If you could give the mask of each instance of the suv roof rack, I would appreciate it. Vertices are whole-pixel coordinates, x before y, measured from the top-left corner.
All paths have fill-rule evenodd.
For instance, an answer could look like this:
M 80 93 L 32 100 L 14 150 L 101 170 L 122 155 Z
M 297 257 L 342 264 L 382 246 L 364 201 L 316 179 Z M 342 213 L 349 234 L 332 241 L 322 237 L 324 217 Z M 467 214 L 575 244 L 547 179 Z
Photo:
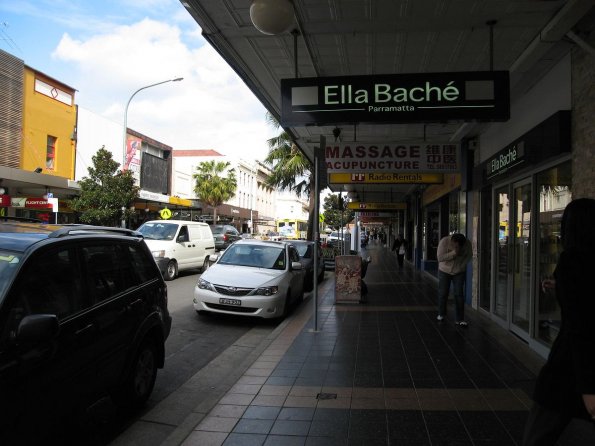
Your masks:
M 80 224 L 66 224 L 61 228 L 53 232 L 47 237 L 56 238 L 71 235 L 95 233 L 102 234 L 111 234 L 131 236 L 139 238 L 143 238 L 143 235 L 139 232 L 130 229 L 114 227 L 96 226 Z

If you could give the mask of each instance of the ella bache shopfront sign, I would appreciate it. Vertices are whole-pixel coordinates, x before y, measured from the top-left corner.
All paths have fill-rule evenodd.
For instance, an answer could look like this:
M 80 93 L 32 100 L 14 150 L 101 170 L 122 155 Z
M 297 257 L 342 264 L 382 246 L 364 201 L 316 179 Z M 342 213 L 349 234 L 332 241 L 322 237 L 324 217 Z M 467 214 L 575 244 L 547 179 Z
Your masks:
M 430 73 L 285 79 L 281 80 L 282 105 L 281 122 L 282 126 L 315 125 L 367 122 L 388 123 L 399 123 L 450 120 L 504 121 L 510 118 L 509 73 L 505 71 L 480 71 L 472 72 Z

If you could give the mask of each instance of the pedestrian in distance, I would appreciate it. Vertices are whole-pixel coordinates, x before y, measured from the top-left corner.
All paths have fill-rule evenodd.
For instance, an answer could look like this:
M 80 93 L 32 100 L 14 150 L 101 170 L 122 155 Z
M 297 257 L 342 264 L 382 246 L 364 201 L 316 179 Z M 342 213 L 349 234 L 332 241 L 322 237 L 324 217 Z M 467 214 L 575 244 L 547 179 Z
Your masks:
M 527 420 L 522 446 L 536 446 L 555 445 L 564 430 L 573 418 L 581 418 L 590 421 L 595 430 L 595 326 L 592 321 L 595 314 L 595 296 L 592 277 L 595 270 L 595 199 L 582 198 L 571 201 L 564 210 L 561 222 L 561 237 L 562 249 L 554 273 L 554 279 L 542 284 L 542 287 L 554 286 L 557 300 L 560 306 L 561 322 L 559 333 L 553 344 L 546 362 L 538 375 L 533 397 L 534 403 Z
M 447 301 L 452 283 L 455 305 L 455 323 L 462 327 L 467 327 L 467 323 L 464 319 L 464 288 L 467 264 L 471 260 L 472 254 L 472 249 L 470 241 L 462 234 L 456 233 L 451 235 L 443 237 L 439 242 L 437 250 L 438 270 L 438 313 L 437 320 L 441 321 L 446 317 L 447 311 Z
M 404 265 L 404 260 L 408 247 L 408 242 L 404 238 L 402 234 L 399 234 L 395 239 L 392 247 L 392 251 L 396 253 L 399 269 L 402 269 Z

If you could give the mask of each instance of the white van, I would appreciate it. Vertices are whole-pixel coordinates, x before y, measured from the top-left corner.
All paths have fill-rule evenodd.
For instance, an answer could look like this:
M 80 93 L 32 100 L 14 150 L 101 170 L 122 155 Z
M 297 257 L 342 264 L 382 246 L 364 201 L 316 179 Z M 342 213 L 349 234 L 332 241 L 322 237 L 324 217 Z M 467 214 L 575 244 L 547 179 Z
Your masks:
M 215 254 L 215 245 L 213 236 L 209 225 L 203 222 L 197 222 L 177 220 L 153 220 L 144 223 L 136 230 L 142 234 L 156 261 L 166 281 L 175 279 L 180 271 L 201 268 L 203 272 L 209 265 L 209 256 Z

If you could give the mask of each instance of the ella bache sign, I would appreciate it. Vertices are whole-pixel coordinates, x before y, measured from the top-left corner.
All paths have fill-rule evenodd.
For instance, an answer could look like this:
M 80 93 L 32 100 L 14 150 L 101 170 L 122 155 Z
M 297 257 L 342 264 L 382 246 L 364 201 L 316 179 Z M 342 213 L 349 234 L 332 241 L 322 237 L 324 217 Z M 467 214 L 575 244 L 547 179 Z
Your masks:
M 286 126 L 368 122 L 387 123 L 399 123 L 452 120 L 506 121 L 510 116 L 509 72 L 505 71 L 480 71 L 474 72 L 428 73 L 358 76 L 281 79 L 282 106 L 281 125 Z

